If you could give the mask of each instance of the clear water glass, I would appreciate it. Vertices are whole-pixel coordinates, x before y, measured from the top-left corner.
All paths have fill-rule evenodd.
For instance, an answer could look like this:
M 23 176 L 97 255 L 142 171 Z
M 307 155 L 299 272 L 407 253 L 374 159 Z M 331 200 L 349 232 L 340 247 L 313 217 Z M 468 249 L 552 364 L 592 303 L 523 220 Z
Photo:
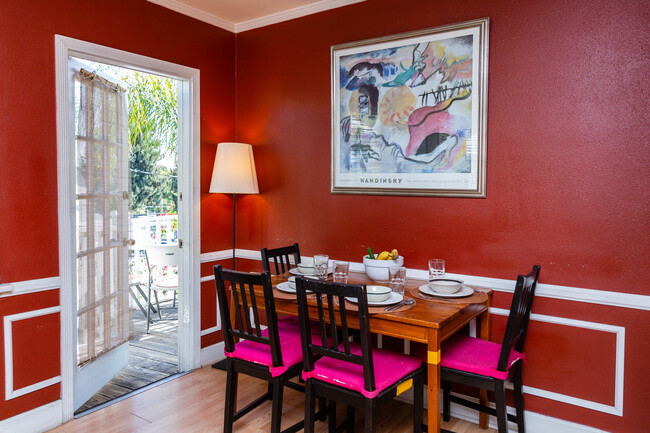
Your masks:
M 336 261 L 338 262 L 334 262 L 334 274 L 333 279 L 334 277 L 334 282 L 347 284 L 348 280 L 349 266 L 349 262 L 342 262 Z
M 438 278 L 445 276 L 445 260 L 441 259 L 431 259 L 428 261 L 429 273 L 429 279 Z
M 389 286 L 393 292 L 403 295 L 405 291 L 406 269 L 405 267 L 396 266 L 392 267 L 389 267 Z
M 314 272 L 316 276 L 319 280 L 323 281 L 327 279 L 328 269 L 328 262 L 329 258 L 328 255 L 322 254 L 314 255 L 313 261 L 314 265 Z

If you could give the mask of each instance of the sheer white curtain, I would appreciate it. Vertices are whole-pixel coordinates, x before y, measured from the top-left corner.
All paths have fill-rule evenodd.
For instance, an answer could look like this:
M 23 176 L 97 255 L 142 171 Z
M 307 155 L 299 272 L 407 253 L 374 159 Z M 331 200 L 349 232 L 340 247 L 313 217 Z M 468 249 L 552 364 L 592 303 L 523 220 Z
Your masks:
M 76 153 L 75 169 L 76 181 L 77 308 L 77 363 L 82 366 L 132 338 L 132 313 L 129 307 L 129 277 L 127 240 L 129 227 L 128 201 L 129 197 L 128 144 L 128 125 L 125 90 L 94 73 L 81 69 L 74 78 Z

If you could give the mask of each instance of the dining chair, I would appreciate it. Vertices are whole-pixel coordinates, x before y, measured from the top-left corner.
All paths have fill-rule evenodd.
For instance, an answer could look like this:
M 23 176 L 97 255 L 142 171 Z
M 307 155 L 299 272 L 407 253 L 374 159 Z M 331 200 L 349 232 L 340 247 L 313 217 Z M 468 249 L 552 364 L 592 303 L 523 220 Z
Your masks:
M 293 245 L 271 249 L 265 248 L 261 248 L 261 254 L 263 269 L 266 272 L 271 272 L 271 261 L 273 262 L 275 273 L 275 275 L 281 275 L 288 271 L 291 267 L 290 257 L 293 256 L 294 262 L 294 266 L 301 261 L 299 247 L 299 243 L 294 243 Z
M 153 321 L 151 318 L 151 312 L 157 312 L 160 320 L 162 317 L 158 295 L 158 291 L 173 291 L 173 307 L 175 307 L 177 294 L 179 289 L 178 274 L 178 268 L 180 255 L 180 251 L 178 246 L 174 244 L 168 245 L 149 245 L 145 247 L 145 259 L 149 276 L 147 302 L 148 306 L 147 311 L 147 332 L 148 334 L 150 325 Z M 154 308 L 151 300 L 152 292 L 155 298 L 156 308 Z
M 374 432 L 377 408 L 410 388 L 414 387 L 413 432 L 420 432 L 422 428 L 423 404 L 423 384 L 424 368 L 419 358 L 388 350 L 373 348 L 371 344 L 366 286 L 317 281 L 299 276 L 296 280 L 304 369 L 302 376 L 305 381 L 305 433 L 314 433 L 315 397 L 322 397 L 347 404 L 346 419 L 335 431 L 345 428 L 349 433 L 354 431 L 354 408 L 365 410 L 365 433 Z M 355 314 L 358 321 L 360 343 L 350 342 L 351 330 L 348 323 L 355 321 Z M 321 336 L 330 335 L 333 341 L 328 342 L 323 337 L 314 339 L 311 333 L 310 321 L 316 321 Z M 346 308 L 345 298 L 356 304 L 357 312 Z M 335 426 L 335 408 L 330 408 L 330 427 Z
M 216 265 L 214 269 L 215 280 L 225 348 L 227 378 L 226 383 L 226 396 L 224 416 L 224 432 L 228 433 L 233 431 L 233 423 L 269 399 L 272 400 L 271 423 L 271 433 L 279 433 L 281 429 L 283 391 L 285 386 L 304 392 L 304 386 L 289 380 L 299 375 L 302 369 L 301 337 L 298 320 L 278 320 L 275 308 L 271 279 L 269 272 L 257 273 L 249 273 L 223 269 L 221 265 Z M 267 392 L 235 413 L 237 389 L 237 381 L 239 372 L 268 382 Z M 232 325 L 226 283 L 230 285 L 236 328 Z M 263 287 L 263 310 L 258 306 L 254 286 Z M 303 420 L 282 431 L 282 433 L 295 432 L 303 428 Z M 265 314 L 267 328 L 262 331 L 262 318 Z M 241 340 L 235 344 L 235 339 Z
M 450 401 L 497 417 L 498 431 L 504 433 L 508 432 L 507 421 L 516 422 L 519 433 L 525 433 L 524 416 L 524 403 L 522 389 L 522 362 L 525 358 L 523 349 L 536 287 L 541 266 L 535 265 L 530 273 L 518 276 L 511 305 L 503 340 L 501 344 L 464 335 L 455 335 L 442 344 L 440 367 L 443 393 L 443 421 L 450 421 Z M 450 393 L 450 382 L 458 383 L 494 392 L 496 408 L 485 406 Z M 512 382 L 514 390 L 516 415 L 506 413 L 505 386 L 508 381 Z

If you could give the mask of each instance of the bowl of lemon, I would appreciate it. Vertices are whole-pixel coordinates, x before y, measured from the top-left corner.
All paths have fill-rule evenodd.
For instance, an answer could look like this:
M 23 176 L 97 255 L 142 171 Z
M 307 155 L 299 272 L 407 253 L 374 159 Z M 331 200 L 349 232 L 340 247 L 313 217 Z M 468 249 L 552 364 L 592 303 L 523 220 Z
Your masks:
M 395 266 L 403 266 L 404 262 L 403 256 L 400 256 L 397 249 L 390 250 L 390 252 L 386 250 L 376 255 L 372 252 L 372 248 L 368 247 L 368 255 L 364 256 L 363 261 L 365 271 L 369 278 L 375 281 L 386 282 L 389 280 L 389 268 Z

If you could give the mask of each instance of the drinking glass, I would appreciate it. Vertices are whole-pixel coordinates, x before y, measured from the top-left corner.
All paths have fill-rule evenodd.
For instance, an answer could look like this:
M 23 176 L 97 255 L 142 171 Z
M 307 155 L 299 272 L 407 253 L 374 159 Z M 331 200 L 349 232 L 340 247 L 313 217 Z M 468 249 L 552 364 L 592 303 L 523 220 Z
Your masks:
M 316 276 L 319 280 L 323 281 L 327 279 L 328 269 L 328 262 L 329 258 L 328 255 L 322 254 L 314 255 L 313 261 L 314 263 L 314 271 Z
M 429 279 L 437 278 L 441 277 L 445 275 L 445 260 L 441 259 L 431 259 L 428 261 L 429 273 Z
M 406 268 L 398 266 L 389 267 L 389 285 L 392 291 L 399 294 L 403 296 L 405 290 Z
M 334 262 L 334 282 L 341 283 L 348 283 L 349 262 L 340 262 L 336 261 L 338 262 Z

